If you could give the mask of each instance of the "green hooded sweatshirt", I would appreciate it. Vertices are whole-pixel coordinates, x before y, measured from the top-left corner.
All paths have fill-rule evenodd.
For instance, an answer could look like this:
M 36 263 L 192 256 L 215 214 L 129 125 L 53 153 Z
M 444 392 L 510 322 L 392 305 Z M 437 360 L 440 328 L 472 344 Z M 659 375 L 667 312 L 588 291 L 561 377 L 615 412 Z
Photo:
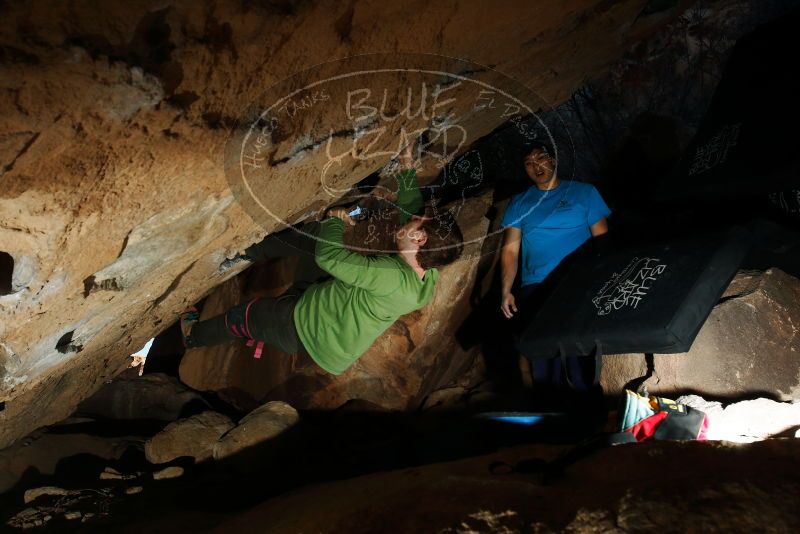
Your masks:
M 294 310 L 294 322 L 299 338 L 309 354 L 320 367 L 333 374 L 340 374 L 356 361 L 372 344 L 376 338 L 401 316 L 423 307 L 431 300 L 439 272 L 434 268 L 427 270 L 422 280 L 397 254 L 388 255 L 366 256 L 346 249 L 343 244 L 344 222 L 334 217 L 322 221 L 315 251 L 316 263 L 334 278 L 314 285 L 303 293 Z

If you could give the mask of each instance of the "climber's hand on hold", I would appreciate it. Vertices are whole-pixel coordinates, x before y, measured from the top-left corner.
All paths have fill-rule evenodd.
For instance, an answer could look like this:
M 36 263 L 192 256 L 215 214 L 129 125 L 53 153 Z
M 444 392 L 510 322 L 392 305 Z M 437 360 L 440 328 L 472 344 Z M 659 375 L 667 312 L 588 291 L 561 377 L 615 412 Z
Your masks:
M 332 217 L 336 217 L 342 220 L 347 225 L 353 226 L 357 223 L 348 215 L 349 210 L 348 208 L 340 207 L 336 207 L 326 210 L 325 218 Z
M 378 185 L 369 194 L 375 198 L 385 200 L 391 202 L 396 202 L 398 195 L 397 191 L 393 191 L 389 188 Z

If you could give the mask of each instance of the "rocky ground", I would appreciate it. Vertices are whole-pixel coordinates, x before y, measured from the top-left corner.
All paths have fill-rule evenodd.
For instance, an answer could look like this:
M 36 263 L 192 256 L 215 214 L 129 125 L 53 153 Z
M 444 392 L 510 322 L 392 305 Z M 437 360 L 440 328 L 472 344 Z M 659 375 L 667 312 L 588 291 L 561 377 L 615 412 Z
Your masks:
M 384 166 L 402 128 L 412 131 L 429 126 L 433 113 L 387 122 L 387 133 L 371 149 L 382 156 L 340 158 L 330 188 L 320 179 L 332 149 L 337 154 L 352 148 L 361 134 L 344 114 L 347 87 L 332 93 L 336 105 L 318 106 L 271 136 L 270 165 L 258 187 L 267 192 L 275 216 L 254 222 L 245 198 L 233 198 L 225 149 L 232 129 L 263 101 L 266 90 L 314 66 L 345 57 L 381 53 L 368 67 L 376 69 L 406 64 L 403 54 L 435 54 L 437 68 L 468 72 L 492 84 L 522 83 L 535 88 L 537 106 L 550 107 L 567 98 L 589 76 L 599 74 L 630 47 L 680 14 L 688 1 L 645 10 L 645 0 L 576 0 L 529 9 L 527 2 L 431 4 L 387 7 L 386 3 L 368 0 L 332 5 L 326 2 L 218 2 L 207 5 L 161 2 L 52 4 L 46 1 L 2 4 L 0 32 L 0 173 L 5 185 L 0 196 L 0 251 L 12 259 L 0 305 L 4 318 L 0 326 L 0 445 L 7 445 L 40 426 L 58 422 L 128 365 L 128 356 L 174 321 L 178 313 L 236 274 L 243 266 L 220 271 L 221 263 L 287 221 L 294 223 L 337 200 L 345 191 Z M 448 116 L 469 126 L 469 145 L 509 119 L 496 114 L 474 115 L 471 97 L 457 99 Z M 405 87 L 410 81 L 405 76 L 354 83 L 354 88 L 379 91 L 388 83 Z M 329 64 L 314 81 L 340 72 L 341 65 Z M 388 103 L 400 111 L 405 89 Z M 461 56 L 491 68 L 462 66 Z
M 792 2 L 739 0 L 714 1 L 572 0 L 565 2 L 463 2 L 393 5 L 371 0 L 189 3 L 151 0 L 133 3 L 0 2 L 0 428 L 0 523 L 8 530 L 163 532 L 206 530 L 222 532 L 800 532 L 797 431 L 800 427 L 800 241 L 796 213 L 755 209 L 769 224 L 721 205 L 654 213 L 642 198 L 665 178 L 702 118 L 734 41 L 760 23 L 787 12 Z M 295 275 L 293 259 L 250 266 L 229 259 L 285 222 L 295 223 L 388 179 L 378 173 L 389 160 L 393 141 L 377 142 L 378 157 L 368 158 L 355 148 L 365 128 L 341 121 L 342 108 L 318 106 L 298 122 L 272 131 L 264 189 L 277 215 L 265 221 L 254 215 L 230 179 L 230 145 L 268 88 L 341 72 L 340 63 L 305 70 L 342 57 L 371 58 L 370 68 L 395 67 L 412 53 L 432 54 L 435 66 L 503 87 L 517 83 L 534 90 L 538 116 L 483 116 L 464 88 L 445 116 L 397 117 L 388 127 L 392 134 L 451 121 L 469 126 L 464 144 L 438 144 L 448 158 L 424 157 L 419 179 L 425 187 L 480 175 L 481 181 L 434 199 L 456 212 L 469 244 L 464 260 L 444 269 L 432 304 L 397 320 L 352 368 L 336 378 L 270 348 L 259 361 L 242 342 L 184 352 L 174 318 L 194 302 L 206 318 L 248 298 L 281 294 Z M 559 136 L 560 173 L 596 183 L 615 211 L 612 230 L 626 237 L 722 220 L 747 224 L 756 239 L 751 253 L 685 355 L 607 355 L 601 379 L 604 390 L 572 398 L 569 416 L 553 416 L 529 428 L 478 418 L 488 411 L 537 409 L 530 390 L 522 386 L 516 361 L 494 362 L 486 350 L 486 307 L 497 315 L 494 292 L 500 216 L 510 195 L 528 183 L 517 163 L 530 129 L 540 127 Z M 675 398 L 708 414 L 712 442 L 606 444 L 624 385 L 644 377 L 648 392 Z M 407 74 L 339 89 L 376 90 L 410 84 Z M 326 182 L 331 146 L 342 150 L 353 147 Z M 371 219 L 347 235 L 352 245 L 371 236 Z M 148 359 L 130 353 L 155 336 Z
M 7 529 L 47 528 L 56 531 L 84 530 L 165 532 L 180 529 L 221 532 L 410 532 L 583 532 L 701 531 L 748 532 L 765 527 L 771 532 L 793 532 L 800 524 L 798 513 L 798 439 L 775 439 L 740 445 L 727 442 L 664 442 L 611 446 L 599 442 L 524 444 L 544 437 L 531 429 L 511 428 L 454 415 L 442 419 L 338 414 L 327 421 L 297 412 L 285 405 L 268 404 L 247 416 L 214 443 L 212 437 L 232 423 L 222 415 L 206 412 L 173 423 L 142 445 L 142 439 L 121 459 L 74 460 L 73 473 L 61 472 L 23 490 L 22 484 L 5 494 L 2 511 Z M 177 453 L 185 456 L 154 465 L 144 459 L 162 460 Z M 205 438 L 190 442 L 185 439 L 201 430 Z M 188 430 L 183 436 L 174 434 L 180 427 Z
M 529 427 L 484 420 L 478 414 L 526 407 L 522 398 L 499 394 L 487 384 L 470 387 L 455 385 L 435 392 L 418 413 L 391 412 L 369 404 L 349 405 L 332 412 L 298 410 L 274 400 L 243 414 L 203 394 L 192 393 L 161 374 L 123 377 L 107 385 L 97 396 L 114 402 L 86 401 L 81 414 L 32 435 L 0 453 L 3 522 L 10 529 L 48 528 L 57 531 L 80 529 L 167 531 L 179 525 L 190 530 L 296 532 L 372 532 L 382 523 L 394 531 L 467 532 L 570 532 L 668 530 L 704 525 L 703 530 L 746 531 L 736 525 L 764 525 L 753 513 L 774 522 L 773 532 L 790 532 L 800 519 L 795 509 L 800 481 L 794 473 L 800 427 L 800 403 L 757 399 L 725 404 L 694 395 L 677 399 L 706 413 L 710 419 L 709 438 L 716 441 L 701 443 L 651 443 L 610 447 L 603 436 L 614 429 L 616 413 L 602 404 L 585 404 L 583 410 Z M 154 399 L 183 399 L 184 405 L 149 402 L 149 413 L 130 414 L 143 388 Z M 400 514 L 409 499 L 416 503 L 414 514 Z M 93 406 L 105 406 L 100 412 L 89 413 Z M 312 506 L 314 515 L 302 512 Z

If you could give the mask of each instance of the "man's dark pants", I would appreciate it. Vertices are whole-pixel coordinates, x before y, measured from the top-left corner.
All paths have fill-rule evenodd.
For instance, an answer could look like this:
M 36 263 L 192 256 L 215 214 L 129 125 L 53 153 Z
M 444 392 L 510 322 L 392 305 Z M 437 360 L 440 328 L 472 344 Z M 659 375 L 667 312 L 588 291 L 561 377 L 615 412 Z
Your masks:
M 566 357 L 563 363 L 560 358 L 527 358 L 530 362 L 534 392 L 537 397 L 547 400 L 547 404 L 557 404 L 563 401 L 563 396 L 570 396 L 574 393 L 567 384 L 564 376 L 568 375 L 575 392 L 587 391 L 593 386 L 594 362 L 591 357 Z M 515 345 L 538 314 L 554 285 L 553 281 L 548 279 L 541 283 L 530 284 L 515 290 L 515 299 L 519 312 L 509 321 Z
M 189 347 L 209 346 L 221 344 L 242 337 L 263 341 L 288 354 L 304 351 L 302 344 L 298 337 L 293 318 L 294 307 L 302 294 L 310 285 L 330 276 L 316 265 L 314 254 L 319 226 L 318 222 L 309 222 L 298 228 L 291 228 L 268 236 L 263 240 L 246 249 L 245 255 L 253 261 L 262 261 L 267 259 L 294 256 L 300 256 L 293 286 L 278 298 L 262 298 L 235 306 L 226 312 L 209 319 L 195 324 L 187 341 Z

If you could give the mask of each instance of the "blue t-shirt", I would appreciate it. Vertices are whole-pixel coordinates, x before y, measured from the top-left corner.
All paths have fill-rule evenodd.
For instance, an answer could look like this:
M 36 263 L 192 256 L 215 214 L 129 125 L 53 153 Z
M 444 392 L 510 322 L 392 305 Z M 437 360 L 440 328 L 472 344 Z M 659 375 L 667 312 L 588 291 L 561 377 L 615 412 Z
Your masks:
M 544 192 L 533 185 L 526 191 L 512 197 L 505 212 L 502 222 L 503 227 L 513 227 L 521 230 L 522 286 L 541 282 L 552 272 L 565 257 L 574 251 L 591 237 L 590 227 L 612 213 L 594 186 L 586 183 L 574 181 L 563 181 L 554 189 Z

